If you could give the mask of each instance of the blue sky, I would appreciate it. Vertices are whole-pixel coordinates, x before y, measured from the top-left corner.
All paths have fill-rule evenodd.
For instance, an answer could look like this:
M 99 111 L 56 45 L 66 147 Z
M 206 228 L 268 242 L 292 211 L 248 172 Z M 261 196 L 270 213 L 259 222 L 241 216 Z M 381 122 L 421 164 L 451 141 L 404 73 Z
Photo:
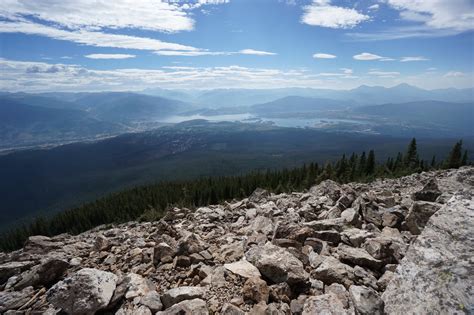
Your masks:
M 147 88 L 253 88 L 298 87 L 349 89 L 363 84 L 389 86 L 406 83 L 429 89 L 453 87 L 462 88 L 474 86 L 474 2 L 470 0 L 363 0 L 359 1 L 329 0 L 191 0 L 187 1 L 131 0 L 2 0 L 0 7 L 0 90 L 19 91 L 82 91 L 105 90 L 139 90 Z

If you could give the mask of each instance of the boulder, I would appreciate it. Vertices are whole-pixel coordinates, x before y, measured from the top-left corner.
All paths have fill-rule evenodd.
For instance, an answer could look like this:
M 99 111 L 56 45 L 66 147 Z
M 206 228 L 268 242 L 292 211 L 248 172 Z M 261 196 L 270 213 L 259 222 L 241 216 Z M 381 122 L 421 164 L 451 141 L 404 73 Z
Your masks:
M 341 261 L 351 263 L 357 265 L 368 267 L 374 269 L 380 269 L 383 265 L 383 261 L 376 259 L 369 254 L 365 249 L 361 248 L 356 248 L 348 246 L 342 243 L 337 249 L 337 253 L 339 256 Z
M 359 222 L 359 216 L 358 212 L 354 209 L 352 208 L 348 208 L 341 213 L 341 218 L 345 224 L 353 225 L 357 225 Z
M 376 315 L 383 314 L 383 302 L 380 297 L 380 296 L 374 289 L 364 286 L 353 285 L 349 288 L 349 292 L 355 308 L 358 314 L 363 315 Z M 399 301 L 400 305 L 404 302 Z
M 269 289 L 266 282 L 259 278 L 249 278 L 244 284 L 242 288 L 242 292 L 243 298 L 245 302 L 256 303 L 263 302 L 267 303 L 269 298 Z
M 418 314 L 429 313 L 435 310 L 442 314 L 469 313 L 474 302 L 474 268 L 472 262 L 474 255 L 474 201 L 472 196 L 459 194 L 450 199 L 442 208 L 431 217 L 422 232 L 408 250 L 382 296 L 385 306 L 385 313 L 404 314 L 413 313 Z
M 374 233 L 366 230 L 363 230 L 356 228 L 345 229 L 340 235 L 343 243 L 356 247 L 360 247 L 362 243 L 363 244 L 365 240 L 371 237 L 374 237 Z
M 154 286 L 152 282 L 145 278 L 140 275 L 133 273 L 129 273 L 126 278 L 128 283 L 127 288 L 125 295 L 125 299 L 132 299 L 138 297 L 142 297 L 154 290 Z
M 140 304 L 141 304 L 149 308 L 154 313 L 162 310 L 163 309 L 163 305 L 161 301 L 160 295 L 155 291 L 148 291 L 140 300 Z
M 443 193 L 439 190 L 437 180 L 433 178 L 429 180 L 429 181 L 423 188 L 422 190 L 415 192 L 412 196 L 413 200 L 418 201 L 426 201 L 433 202 Z
M 174 288 L 167 291 L 162 295 L 161 300 L 166 309 L 173 305 L 186 300 L 201 299 L 205 296 L 206 290 L 202 287 L 183 286 L 181 287 Z
M 286 282 L 290 285 L 298 285 L 307 282 L 309 276 L 305 270 L 304 271 L 303 263 L 285 249 L 274 245 L 268 242 L 263 246 L 256 246 L 247 251 L 245 255 L 247 260 L 259 269 L 260 273 L 275 283 Z
M 292 292 L 290 286 L 285 282 L 281 283 L 272 285 L 269 287 L 270 291 L 270 300 L 275 302 L 279 302 L 290 303 L 290 301 L 292 296 Z
M 25 241 L 24 250 L 31 253 L 44 254 L 53 250 L 59 249 L 63 247 L 64 244 L 62 242 L 58 242 L 49 237 L 45 236 L 38 235 L 36 236 L 30 236 L 26 242 Z
M 247 261 L 245 260 L 241 260 L 233 263 L 225 264 L 224 263 L 224 268 L 225 268 L 233 273 L 238 275 L 244 278 L 259 278 L 261 275 L 257 267 L 256 267 Z
M 429 219 L 434 213 L 440 209 L 441 205 L 436 203 L 424 201 L 420 201 L 418 202 L 414 202 L 411 207 L 406 218 L 406 224 L 411 233 L 415 235 L 419 235 L 425 226 Z
M 56 307 L 68 313 L 75 314 L 92 314 L 106 307 L 109 303 L 116 287 L 117 276 L 112 273 L 90 268 L 83 268 L 64 280 L 57 283 L 47 291 L 47 300 Z
M 323 281 L 327 285 L 334 283 L 338 283 L 343 284 L 347 288 L 353 284 L 354 278 L 354 272 L 353 268 L 346 264 L 342 263 L 337 259 L 331 256 L 326 256 L 316 269 L 312 271 L 312 275 L 316 279 Z
M 249 196 L 248 201 L 253 203 L 257 203 L 262 201 L 269 196 L 270 196 L 270 193 L 264 189 L 260 188 L 258 188 Z
M 21 307 L 30 300 L 30 298 L 34 295 L 34 291 L 32 287 L 27 287 L 20 291 L 0 291 L 0 313 L 5 315 L 7 310 L 13 310 L 17 309 Z
M 203 299 L 196 298 L 195 299 L 185 300 L 178 303 L 163 311 L 159 311 L 154 315 L 208 315 L 209 313 L 206 303 Z
M 0 284 L 2 284 L 6 281 L 12 276 L 16 274 L 18 274 L 27 269 L 35 264 L 35 262 L 33 261 L 13 261 L 1 264 L 0 265 Z
M 193 233 L 189 233 L 189 234 L 181 238 L 178 242 L 177 254 L 180 255 L 189 255 L 194 253 L 198 253 L 206 249 L 206 248 L 205 244 L 197 234 Z
M 303 307 L 302 314 L 303 315 L 325 314 L 332 315 L 337 315 L 354 314 L 354 311 L 349 308 L 344 307 L 344 301 L 341 301 L 339 297 L 334 294 L 329 293 L 321 295 L 308 297 L 305 302 Z
M 62 259 L 56 258 L 53 257 L 45 260 L 39 264 L 28 270 L 22 273 L 19 277 L 19 279 L 15 285 L 15 290 L 20 290 L 26 287 L 31 286 L 36 287 L 40 286 L 44 286 L 48 287 L 56 282 L 63 274 L 69 266 L 68 262 Z

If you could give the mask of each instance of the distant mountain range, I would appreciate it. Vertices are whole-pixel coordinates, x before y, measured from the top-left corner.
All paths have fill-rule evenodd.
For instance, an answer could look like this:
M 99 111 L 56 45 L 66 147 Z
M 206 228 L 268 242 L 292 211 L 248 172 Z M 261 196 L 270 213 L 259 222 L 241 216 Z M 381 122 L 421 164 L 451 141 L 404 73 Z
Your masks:
M 191 110 L 192 106 L 184 102 L 153 96 L 131 93 L 54 93 L 40 94 L 15 93 L 0 95 L 0 149 L 54 143 L 66 143 L 70 141 L 88 140 L 102 137 L 147 129 L 149 126 L 141 127 L 144 123 L 153 123 L 158 120 L 185 110 Z
M 372 105 L 390 103 L 395 101 L 401 103 L 425 100 L 443 101 L 452 102 L 471 102 L 474 98 L 474 88 L 462 89 L 453 89 L 455 88 L 444 89 L 426 90 L 406 84 L 401 84 L 396 86 L 388 88 L 377 86 L 367 86 L 363 85 L 357 88 L 349 90 L 339 90 L 308 88 L 253 89 L 225 89 L 205 90 L 201 91 L 197 90 L 179 90 L 151 89 L 144 90 L 143 93 L 153 95 L 165 97 L 169 97 L 183 101 L 197 104 L 202 107 L 211 108 L 246 106 L 270 102 L 289 96 L 296 96 L 325 99 L 340 100 L 348 101 L 358 105 Z
M 76 141 L 91 140 L 131 132 L 137 132 L 159 127 L 168 123 L 167 117 L 179 115 L 185 117 L 195 115 L 207 116 L 245 114 L 265 119 L 311 118 L 360 119 L 374 123 L 370 127 L 360 126 L 356 132 L 372 132 L 405 136 L 411 133 L 427 136 L 454 136 L 473 135 L 472 124 L 473 117 L 474 89 L 463 89 L 425 90 L 405 84 L 401 84 L 392 88 L 363 86 L 350 90 L 337 90 L 298 88 L 276 89 L 225 89 L 204 91 L 172 90 L 159 89 L 141 94 L 129 92 L 74 93 L 54 92 L 37 94 L 19 93 L 0 93 L 0 149 L 25 147 L 48 144 L 56 145 Z M 335 130 L 342 130 L 337 126 L 330 126 Z

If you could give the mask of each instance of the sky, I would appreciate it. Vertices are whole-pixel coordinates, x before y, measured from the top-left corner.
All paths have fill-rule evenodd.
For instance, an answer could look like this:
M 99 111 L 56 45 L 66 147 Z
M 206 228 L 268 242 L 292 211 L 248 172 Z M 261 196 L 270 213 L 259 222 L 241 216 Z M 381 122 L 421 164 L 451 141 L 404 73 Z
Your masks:
M 0 5 L 0 90 L 36 92 L 51 91 L 85 91 L 167 89 L 264 88 L 299 87 L 349 89 L 364 85 L 394 86 L 403 82 L 426 89 L 449 88 L 469 88 L 474 86 L 474 0 L 468 0 L 162 0 L 1 0 Z

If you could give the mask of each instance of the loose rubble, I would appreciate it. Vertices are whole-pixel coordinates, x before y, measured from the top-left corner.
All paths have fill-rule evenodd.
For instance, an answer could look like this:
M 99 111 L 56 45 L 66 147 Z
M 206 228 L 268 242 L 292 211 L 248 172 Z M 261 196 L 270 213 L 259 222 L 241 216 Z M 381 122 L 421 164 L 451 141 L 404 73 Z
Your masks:
M 132 222 L 114 226 L 102 226 L 76 236 L 64 234 L 53 237 L 31 236 L 22 249 L 9 253 L 0 253 L 0 313 L 5 314 L 198 314 L 222 314 L 231 315 L 254 314 L 378 314 L 474 313 L 474 187 L 474 167 L 464 167 L 458 170 L 427 172 L 398 179 L 377 180 L 371 183 L 353 183 L 341 185 L 327 180 L 305 192 L 275 195 L 259 188 L 247 199 L 197 209 L 175 208 L 159 221 L 143 223 Z

